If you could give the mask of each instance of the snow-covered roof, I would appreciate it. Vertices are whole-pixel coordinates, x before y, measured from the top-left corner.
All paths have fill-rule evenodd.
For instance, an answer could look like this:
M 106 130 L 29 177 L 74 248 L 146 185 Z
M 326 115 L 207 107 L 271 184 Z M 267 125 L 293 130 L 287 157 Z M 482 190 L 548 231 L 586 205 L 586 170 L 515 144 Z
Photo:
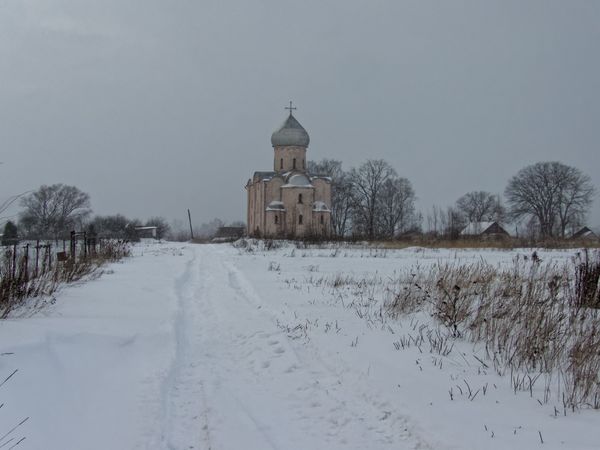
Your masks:
M 282 201 L 273 201 L 271 202 L 270 202 L 266 209 L 266 211 L 285 211 L 285 207 Z
M 315 201 L 313 205 L 313 211 L 322 212 L 330 212 L 330 210 L 326 204 L 322 201 Z
M 461 231 L 460 235 L 467 236 L 478 235 L 484 232 L 496 222 L 485 221 L 483 222 L 471 222 Z
M 313 187 L 309 178 L 305 175 L 301 173 L 292 174 L 288 179 L 286 184 L 281 187 Z
M 597 236 L 592 230 L 587 227 L 583 227 L 577 232 L 573 234 L 572 238 L 577 239 L 581 238 L 584 239 L 593 239 L 597 237 Z
M 320 175 L 311 175 L 311 179 L 313 180 L 320 179 L 328 182 L 332 182 L 332 178 L 328 176 Z

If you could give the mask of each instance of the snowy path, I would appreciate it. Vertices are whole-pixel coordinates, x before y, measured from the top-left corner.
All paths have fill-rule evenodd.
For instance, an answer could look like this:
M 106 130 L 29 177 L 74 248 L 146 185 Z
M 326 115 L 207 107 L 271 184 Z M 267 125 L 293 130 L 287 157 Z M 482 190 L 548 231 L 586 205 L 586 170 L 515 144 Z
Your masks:
M 594 449 L 600 437 L 600 415 L 593 409 L 555 416 L 556 402 L 539 403 L 543 385 L 531 393 L 515 393 L 508 377 L 501 377 L 481 365 L 468 341 L 453 341 L 454 351 L 445 357 L 414 346 L 399 351 L 395 344 L 428 324 L 435 326 L 428 315 L 396 320 L 379 320 L 377 302 L 366 316 L 361 313 L 370 300 L 367 295 L 340 294 L 314 281 L 323 277 L 352 276 L 392 276 L 398 271 L 441 259 L 485 260 L 502 265 L 512 260 L 514 252 L 407 250 L 387 253 L 369 249 L 307 250 L 290 247 L 265 252 L 237 250 L 228 245 L 161 244 L 136 246 L 134 258 L 110 266 L 101 278 L 65 288 L 46 306 L 0 322 L 0 380 L 19 369 L 0 392 L 0 436 L 26 417 L 31 418 L 14 433 L 27 439 L 15 450 L 118 450 L 421 449 L 531 449 L 543 445 L 547 449 Z M 483 392 L 474 399 L 461 394 L 467 384 Z M 544 259 L 571 257 L 567 252 L 544 253 Z
M 345 386 L 337 373 L 322 362 L 318 354 L 312 354 L 296 347 L 277 325 L 276 320 L 245 277 L 216 246 L 197 246 L 183 276 L 177 279 L 175 287 L 179 303 L 175 321 L 177 349 L 175 358 L 162 390 L 166 416 L 163 423 L 161 448 L 177 449 L 190 448 L 222 449 L 367 448 L 425 448 L 423 441 L 412 434 L 406 420 L 387 403 L 351 386 Z
M 56 303 L 29 317 L 11 319 L 0 324 L 1 351 L 13 354 L 0 358 L 0 375 L 19 369 L 18 374 L 0 394 L 5 405 L 0 412 L 0 431 L 7 430 L 21 417 L 32 417 L 21 430 L 27 438 L 21 448 L 42 449 L 224 449 L 343 449 L 429 448 L 408 420 L 375 392 L 366 391 L 357 384 L 345 382 L 345 366 L 332 364 L 313 347 L 291 340 L 278 324 L 278 307 L 263 300 L 235 263 L 236 254 L 230 246 L 168 245 L 144 248 L 144 255 L 113 266 L 102 278 L 62 290 Z

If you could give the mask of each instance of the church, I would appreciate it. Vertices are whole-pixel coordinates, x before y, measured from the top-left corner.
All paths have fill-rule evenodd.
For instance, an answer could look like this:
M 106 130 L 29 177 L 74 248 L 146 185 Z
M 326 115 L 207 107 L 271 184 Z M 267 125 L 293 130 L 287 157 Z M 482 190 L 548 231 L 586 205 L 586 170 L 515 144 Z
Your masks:
M 322 238 L 330 236 L 331 210 L 331 178 L 308 173 L 306 169 L 306 154 L 310 139 L 307 132 L 292 114 L 295 109 L 290 101 L 289 115 L 285 121 L 271 136 L 271 143 L 274 150 L 273 171 L 256 171 L 246 184 L 247 196 L 247 228 L 249 236 L 260 238 L 299 238 L 308 237 Z

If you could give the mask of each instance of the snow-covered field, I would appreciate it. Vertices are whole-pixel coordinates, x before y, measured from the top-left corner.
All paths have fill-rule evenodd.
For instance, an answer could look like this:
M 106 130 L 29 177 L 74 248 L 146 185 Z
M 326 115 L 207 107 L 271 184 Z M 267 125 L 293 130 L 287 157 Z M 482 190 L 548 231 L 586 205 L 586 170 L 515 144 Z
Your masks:
M 589 409 L 555 416 L 554 403 L 540 404 L 535 392 L 513 392 L 509 377 L 500 377 L 480 363 L 481 351 L 460 340 L 446 357 L 412 346 L 397 351 L 398 344 L 421 326 L 437 327 L 427 315 L 399 319 L 377 318 L 377 299 L 366 299 L 365 305 L 349 304 L 351 297 L 318 283 L 319 278 L 342 276 L 387 278 L 418 265 L 422 268 L 438 260 L 485 261 L 500 265 L 510 264 L 517 251 L 484 250 L 470 251 L 409 249 L 392 251 L 360 248 L 326 249 L 296 249 L 291 246 L 269 251 L 248 251 L 227 245 L 168 244 L 136 246 L 134 257 L 107 267 L 107 273 L 98 279 L 65 288 L 45 308 L 32 314 L 25 308 L 16 316 L 0 323 L 0 382 L 18 368 L 18 372 L 0 390 L 0 436 L 27 417 L 31 418 L 2 441 L 27 437 L 16 449 L 258 449 L 529 449 L 534 448 L 589 449 L 600 448 L 600 412 Z M 543 260 L 564 260 L 573 254 L 567 251 L 539 252 Z M 469 398 L 468 389 L 481 392 Z

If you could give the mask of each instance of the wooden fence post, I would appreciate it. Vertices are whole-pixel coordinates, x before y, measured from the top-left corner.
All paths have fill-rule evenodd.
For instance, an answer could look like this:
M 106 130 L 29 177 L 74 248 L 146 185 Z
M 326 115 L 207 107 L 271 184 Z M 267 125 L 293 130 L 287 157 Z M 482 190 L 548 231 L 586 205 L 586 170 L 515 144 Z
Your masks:
M 12 274 L 11 279 L 12 280 L 14 281 L 16 276 L 16 267 L 17 249 L 17 245 L 16 242 L 13 246 L 12 262 L 12 266 L 11 270 Z
M 36 249 L 35 263 L 35 267 L 34 278 L 36 278 L 38 277 L 39 265 L 39 257 L 40 243 L 38 239 L 36 242 L 35 250 Z

